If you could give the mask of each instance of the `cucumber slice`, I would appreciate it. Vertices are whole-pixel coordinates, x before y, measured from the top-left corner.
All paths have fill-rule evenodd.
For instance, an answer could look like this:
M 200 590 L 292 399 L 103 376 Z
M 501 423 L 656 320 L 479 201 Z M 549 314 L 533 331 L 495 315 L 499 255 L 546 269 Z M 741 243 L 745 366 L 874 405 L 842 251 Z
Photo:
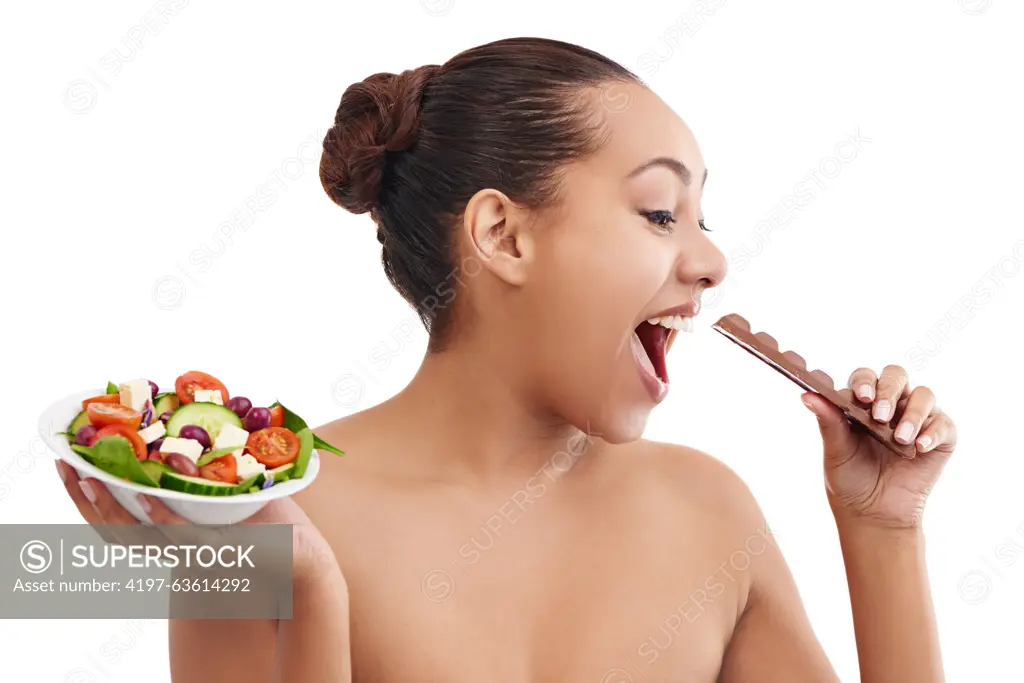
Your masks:
M 267 478 L 274 478 L 275 484 L 292 478 L 292 474 L 296 464 L 293 462 L 274 469 L 268 470 L 266 471 Z
M 69 435 L 70 440 L 74 441 L 74 436 L 78 429 L 83 426 L 90 425 L 91 423 L 88 418 L 87 411 L 83 409 L 74 419 L 69 426 L 67 431 Z
M 174 437 L 178 436 L 182 427 L 190 424 L 199 426 L 206 430 L 212 440 L 216 440 L 217 436 L 225 424 L 231 424 L 242 429 L 242 420 L 229 408 L 213 403 L 202 403 L 192 402 L 177 409 L 167 423 L 166 428 L 167 436 Z
M 198 477 L 191 477 L 170 471 L 163 473 L 160 482 L 162 488 L 191 494 L 210 496 L 230 496 L 240 492 L 238 484 L 224 483 Z
M 296 464 L 292 462 L 274 469 L 267 470 L 263 473 L 256 475 L 256 480 L 254 485 L 261 488 L 265 485 L 268 480 L 272 480 L 274 484 L 282 483 L 292 478 L 292 473 Z
M 176 394 L 172 393 L 165 393 L 155 397 L 153 412 L 154 419 L 158 419 L 160 415 L 166 412 L 174 412 L 179 408 L 180 402 Z
M 257 483 L 263 475 L 261 474 L 256 474 L 244 480 L 237 485 L 237 493 L 258 491 L 259 490 Z

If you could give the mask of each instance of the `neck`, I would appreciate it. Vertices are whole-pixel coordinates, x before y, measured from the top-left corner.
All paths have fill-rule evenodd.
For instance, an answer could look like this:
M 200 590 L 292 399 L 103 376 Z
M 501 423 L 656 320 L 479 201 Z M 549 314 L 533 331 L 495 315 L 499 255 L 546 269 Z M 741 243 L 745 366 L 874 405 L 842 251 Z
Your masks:
M 543 468 L 550 468 L 562 474 L 584 453 L 589 456 L 596 452 L 601 442 L 543 408 L 525 385 L 524 379 L 488 350 L 491 346 L 462 344 L 426 356 L 413 380 L 389 402 L 400 412 L 406 432 L 414 434 L 424 447 L 413 455 L 419 466 L 440 476 L 496 480 L 509 476 L 531 475 Z

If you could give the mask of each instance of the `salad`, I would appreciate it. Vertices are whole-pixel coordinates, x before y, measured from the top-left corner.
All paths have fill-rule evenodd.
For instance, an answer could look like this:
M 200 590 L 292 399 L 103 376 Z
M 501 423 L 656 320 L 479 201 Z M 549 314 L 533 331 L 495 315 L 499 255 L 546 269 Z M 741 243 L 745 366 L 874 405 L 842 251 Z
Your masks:
M 325 450 L 343 456 L 344 452 L 316 437 L 303 419 L 278 402 L 266 407 L 255 407 L 247 397 L 230 395 L 225 385 L 213 376 L 199 371 L 189 371 L 176 378 L 173 391 L 162 392 L 156 383 L 142 378 L 119 384 L 108 382 L 106 393 L 83 400 L 81 410 L 64 433 L 74 450 L 90 463 L 112 475 L 137 484 L 205 496 L 237 495 L 260 491 L 281 482 L 304 476 L 314 449 Z

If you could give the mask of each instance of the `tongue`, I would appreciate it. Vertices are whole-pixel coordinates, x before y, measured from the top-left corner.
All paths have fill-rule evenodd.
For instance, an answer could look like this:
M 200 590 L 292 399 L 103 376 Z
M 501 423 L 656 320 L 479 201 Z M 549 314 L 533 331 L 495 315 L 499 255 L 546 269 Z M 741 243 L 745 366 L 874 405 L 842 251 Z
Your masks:
M 652 375 L 657 376 L 657 373 L 650 359 L 649 355 L 639 337 L 637 333 L 634 333 L 632 342 L 635 350 L 635 355 L 644 369 Z
M 665 358 L 665 348 L 669 330 L 660 325 L 651 325 L 645 321 L 636 328 L 636 334 L 644 349 L 646 358 L 642 359 L 643 364 L 662 381 L 667 384 L 668 380 Z

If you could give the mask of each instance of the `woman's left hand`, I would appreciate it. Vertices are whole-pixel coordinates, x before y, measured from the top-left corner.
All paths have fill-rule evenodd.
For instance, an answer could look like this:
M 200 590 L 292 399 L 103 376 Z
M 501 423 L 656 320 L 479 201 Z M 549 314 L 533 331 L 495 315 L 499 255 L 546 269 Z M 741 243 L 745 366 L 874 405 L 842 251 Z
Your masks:
M 812 392 L 804 393 L 801 397 L 807 407 L 817 416 L 824 447 L 825 478 L 829 500 L 835 514 L 877 525 L 893 528 L 913 528 L 920 524 L 926 500 L 956 445 L 957 431 L 954 422 L 936 406 L 934 392 L 923 386 L 911 389 L 906 371 L 898 365 L 887 365 L 880 376 L 867 367 L 853 371 L 843 394 L 856 396 L 878 421 L 888 423 L 895 428 L 896 441 L 915 445 L 915 456 L 903 458 L 879 442 L 864 429 L 853 429 L 842 412 L 822 397 Z

